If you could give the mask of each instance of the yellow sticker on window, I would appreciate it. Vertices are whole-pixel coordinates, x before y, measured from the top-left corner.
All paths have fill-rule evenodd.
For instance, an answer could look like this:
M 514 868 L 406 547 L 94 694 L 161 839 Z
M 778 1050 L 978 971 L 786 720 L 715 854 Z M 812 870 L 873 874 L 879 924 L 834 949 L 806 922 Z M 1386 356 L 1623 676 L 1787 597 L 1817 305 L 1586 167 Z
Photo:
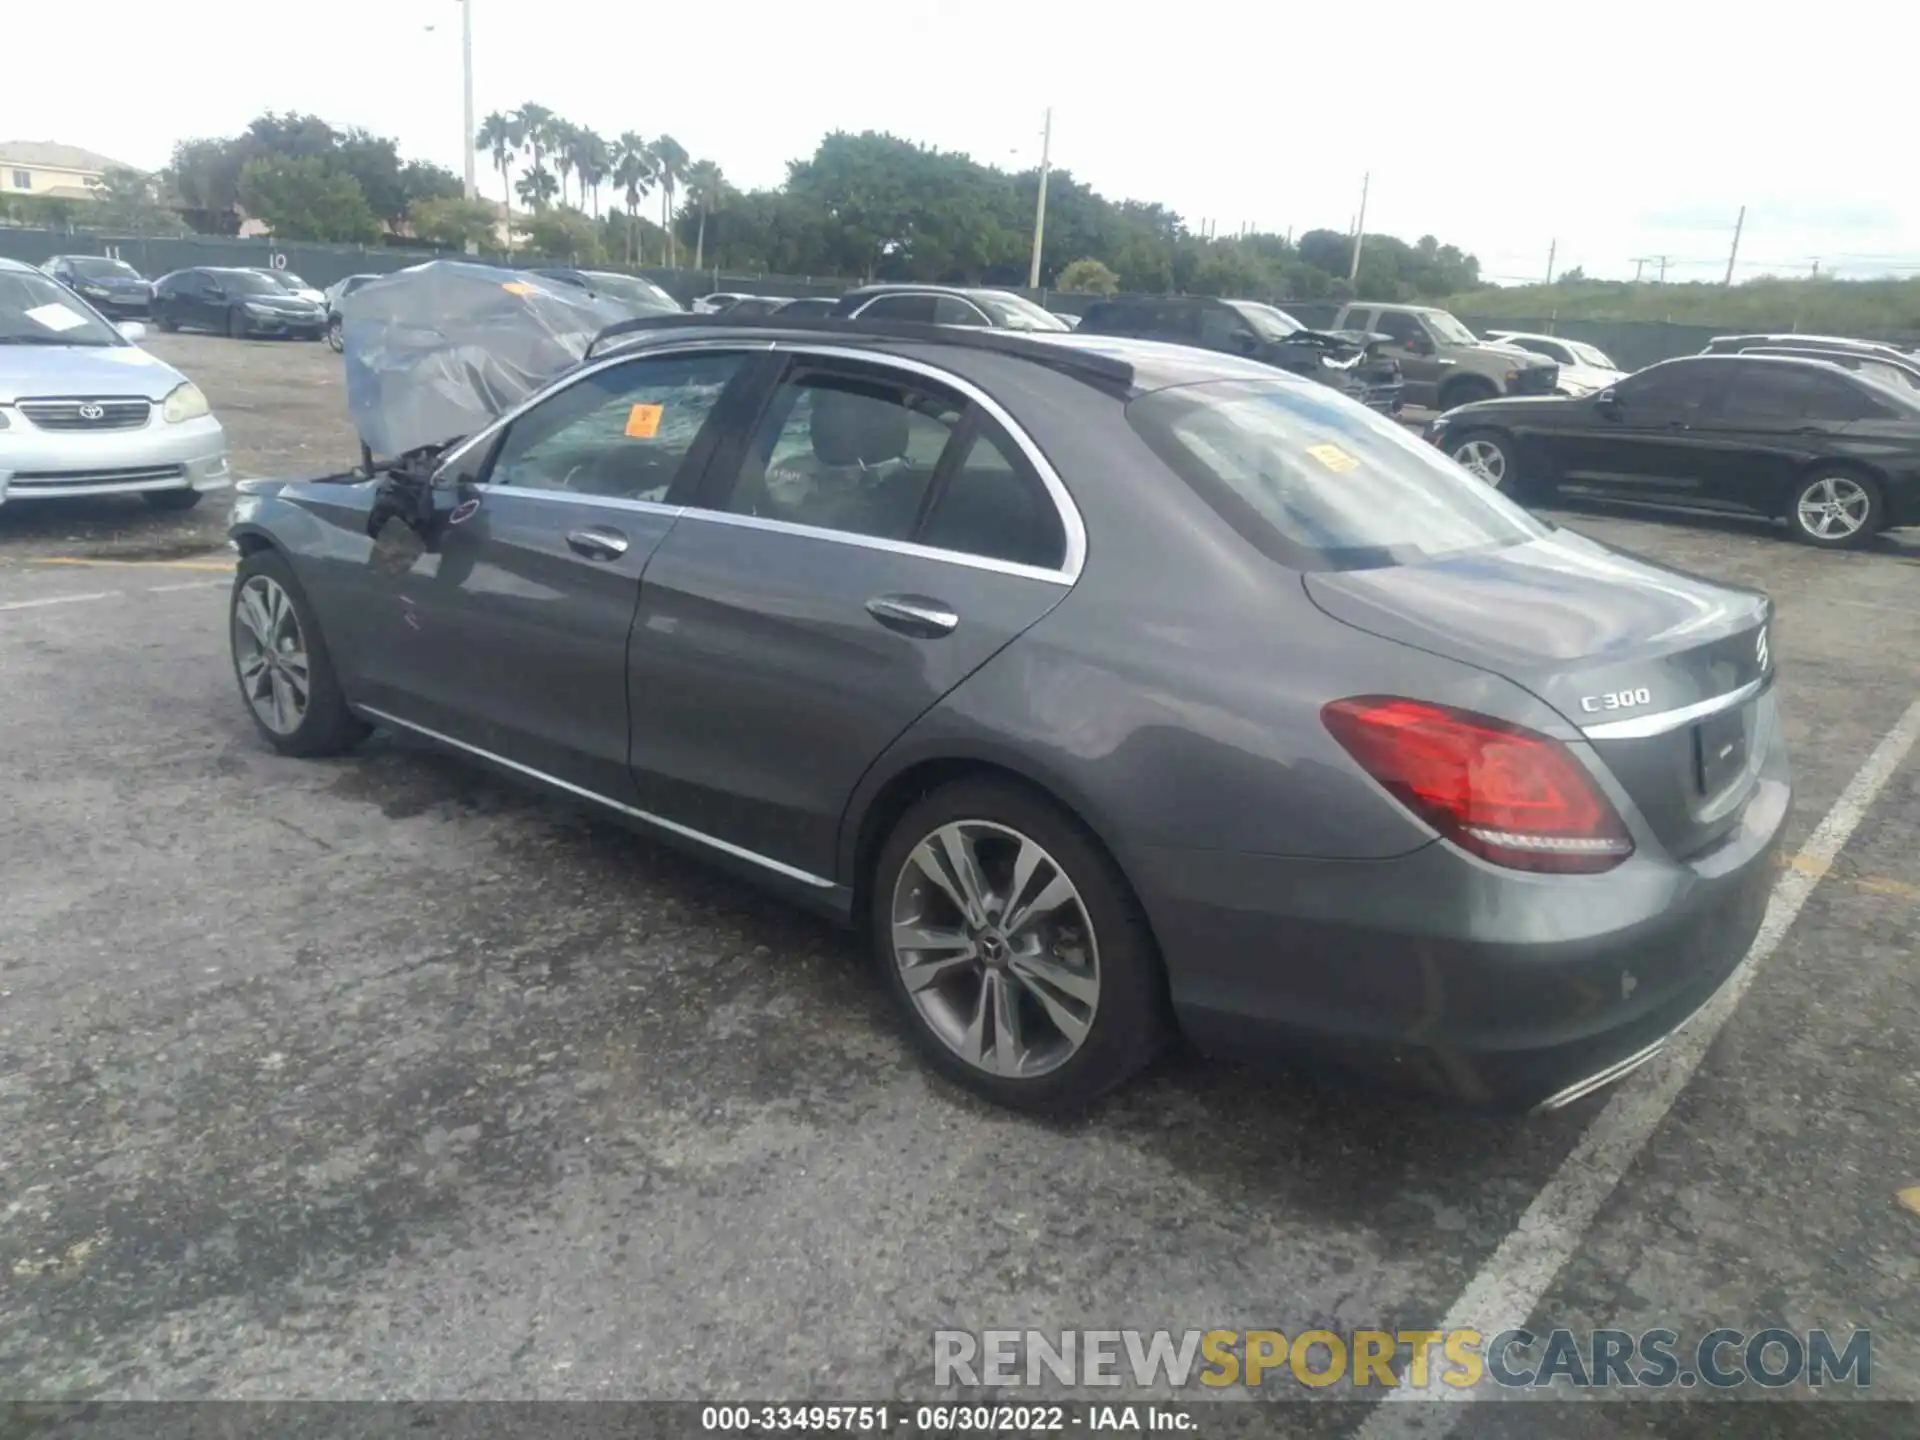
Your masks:
M 628 438 L 652 438 L 656 435 L 663 413 L 663 406 L 648 404 L 633 404 L 630 409 L 624 432 Z
M 515 281 L 513 282 L 504 282 L 501 288 L 510 293 L 518 295 L 528 295 L 535 292 L 535 287 L 524 282 Z
M 1358 467 L 1360 461 L 1337 446 L 1329 443 L 1324 443 L 1308 447 L 1306 452 L 1327 468 L 1338 473 L 1348 472 Z

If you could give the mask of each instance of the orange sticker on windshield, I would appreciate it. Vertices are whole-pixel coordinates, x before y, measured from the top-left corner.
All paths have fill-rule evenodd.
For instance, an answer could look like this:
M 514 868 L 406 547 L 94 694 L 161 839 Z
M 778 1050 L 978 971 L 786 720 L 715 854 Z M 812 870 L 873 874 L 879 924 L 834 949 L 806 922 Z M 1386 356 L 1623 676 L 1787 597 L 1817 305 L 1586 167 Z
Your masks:
M 535 287 L 524 282 L 504 282 L 500 288 L 510 293 L 518 295 L 528 295 L 535 292 Z
M 652 438 L 656 435 L 663 413 L 663 407 L 659 405 L 635 404 L 631 406 L 623 434 L 630 438 Z
M 1348 472 L 1358 467 L 1359 461 L 1336 445 L 1330 444 L 1320 444 L 1308 447 L 1306 452 L 1327 468 L 1338 473 Z

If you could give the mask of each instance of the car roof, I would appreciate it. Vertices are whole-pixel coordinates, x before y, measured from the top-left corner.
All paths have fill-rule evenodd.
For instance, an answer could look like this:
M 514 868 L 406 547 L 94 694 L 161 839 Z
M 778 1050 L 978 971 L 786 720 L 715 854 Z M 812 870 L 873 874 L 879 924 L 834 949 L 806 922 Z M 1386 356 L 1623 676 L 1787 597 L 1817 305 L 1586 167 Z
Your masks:
M 6 257 L 0 255 L 0 270 L 15 272 L 27 272 L 38 273 L 38 267 Z M 50 259 L 66 258 L 57 256 Z
M 762 339 L 773 337 L 795 341 L 837 341 L 871 347 L 882 356 L 905 344 L 920 350 L 989 351 L 1039 363 L 1096 383 L 1140 394 L 1173 386 L 1218 380 L 1265 380 L 1311 384 L 1272 366 L 1226 354 L 1150 340 L 1084 334 L 1078 331 L 1028 331 L 830 317 L 784 318 L 778 313 L 729 320 L 728 316 L 672 315 L 622 321 L 602 331 L 588 352 L 593 359 L 641 345 L 657 336 Z M 603 350 L 603 342 L 625 342 Z

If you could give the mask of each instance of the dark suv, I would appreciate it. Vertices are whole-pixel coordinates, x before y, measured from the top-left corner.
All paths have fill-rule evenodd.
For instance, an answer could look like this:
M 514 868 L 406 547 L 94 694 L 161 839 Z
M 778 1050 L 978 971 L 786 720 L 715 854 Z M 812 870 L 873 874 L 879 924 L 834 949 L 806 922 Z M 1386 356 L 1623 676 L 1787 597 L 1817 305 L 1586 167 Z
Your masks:
M 1287 312 L 1258 302 L 1195 296 L 1136 296 L 1097 301 L 1082 315 L 1078 332 L 1158 340 L 1240 355 L 1314 378 L 1381 412 L 1396 413 L 1401 409 L 1402 379 L 1398 363 L 1369 336 L 1309 330 Z

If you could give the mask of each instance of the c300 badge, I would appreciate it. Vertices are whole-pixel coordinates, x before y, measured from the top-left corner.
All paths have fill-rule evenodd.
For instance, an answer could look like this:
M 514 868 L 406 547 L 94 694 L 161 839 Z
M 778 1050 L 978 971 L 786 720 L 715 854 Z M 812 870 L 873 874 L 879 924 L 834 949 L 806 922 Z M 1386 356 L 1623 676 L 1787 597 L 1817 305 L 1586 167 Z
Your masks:
M 1591 696 L 1582 697 L 1579 702 L 1582 710 L 1588 713 L 1601 713 L 1641 707 L 1651 703 L 1651 694 L 1649 688 L 1641 687 Z

